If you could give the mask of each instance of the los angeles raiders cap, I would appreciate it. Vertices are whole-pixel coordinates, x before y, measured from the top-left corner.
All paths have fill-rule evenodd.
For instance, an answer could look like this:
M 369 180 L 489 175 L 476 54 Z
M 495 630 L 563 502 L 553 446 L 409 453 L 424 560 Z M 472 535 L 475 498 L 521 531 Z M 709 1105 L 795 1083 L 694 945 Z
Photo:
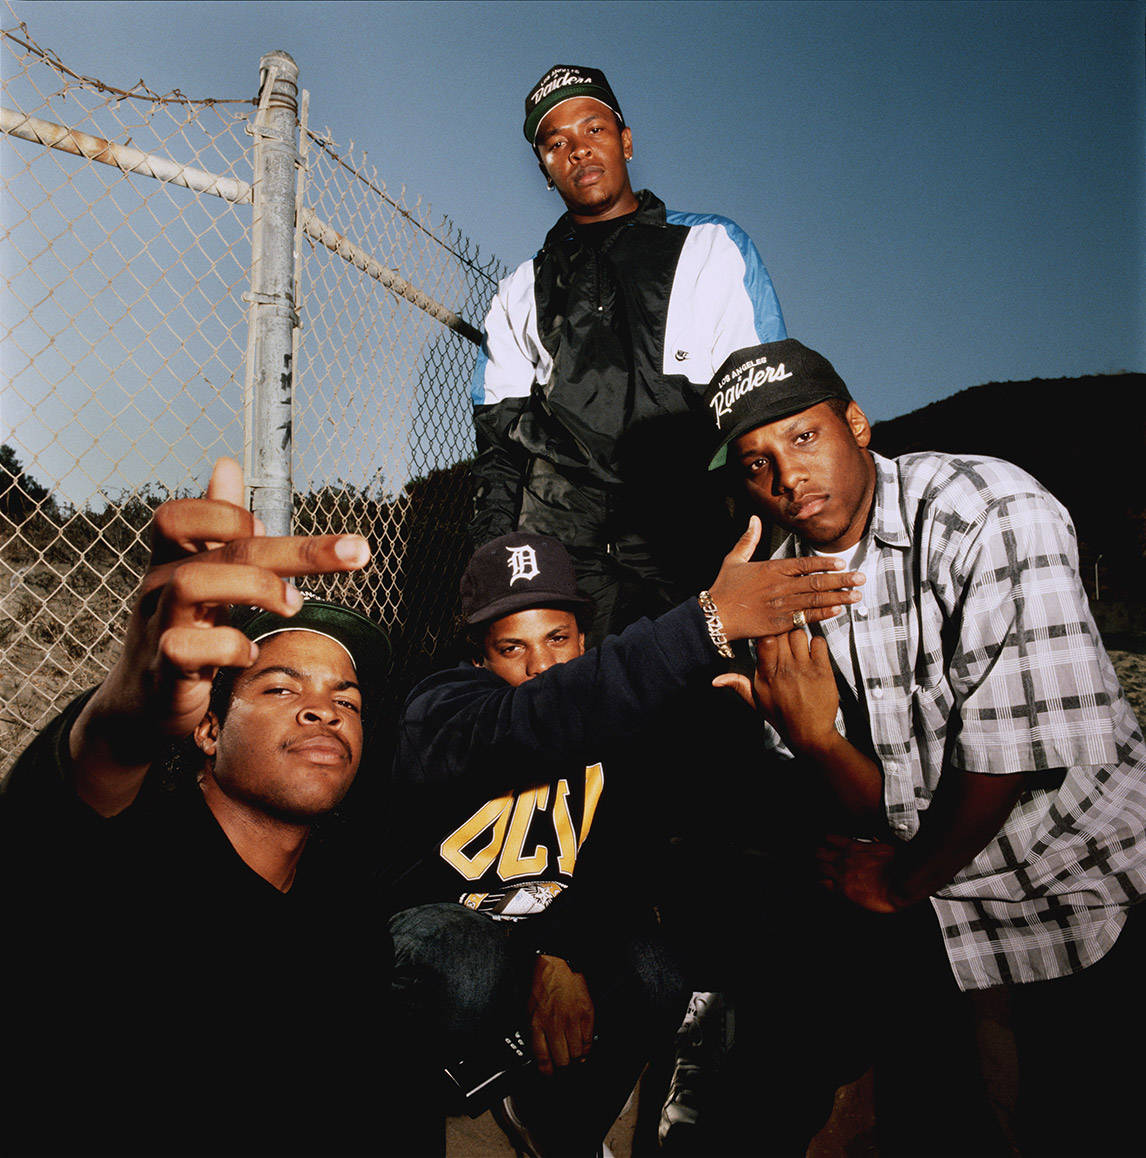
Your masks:
M 717 432 L 717 439 L 708 470 L 713 470 L 725 465 L 728 445 L 744 433 L 801 411 L 831 398 L 852 399 L 846 385 L 826 358 L 794 339 L 787 339 L 743 348 L 730 355 L 719 368 L 705 391 L 704 400 Z
M 461 610 L 464 621 L 470 625 L 491 621 L 520 610 L 537 607 L 589 604 L 589 600 L 579 592 L 572 561 L 564 547 L 557 539 L 547 535 L 517 531 L 498 537 L 478 548 L 471 557 L 460 582 Z
M 548 112 L 564 101 L 581 96 L 593 97 L 615 112 L 621 127 L 625 127 L 625 121 L 618 102 L 603 72 L 587 66 L 556 65 L 549 69 L 531 89 L 525 100 L 524 134 L 531 147 L 535 145 L 537 135 L 541 122 Z

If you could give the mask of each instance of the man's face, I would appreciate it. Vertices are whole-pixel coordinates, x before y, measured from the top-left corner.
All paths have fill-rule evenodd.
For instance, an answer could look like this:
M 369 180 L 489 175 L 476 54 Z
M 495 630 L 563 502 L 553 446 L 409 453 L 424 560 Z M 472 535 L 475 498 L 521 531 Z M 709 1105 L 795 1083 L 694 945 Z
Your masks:
M 281 819 L 305 824 L 339 804 L 353 781 L 363 749 L 362 696 L 349 654 L 333 640 L 310 631 L 287 631 L 262 641 L 256 663 L 238 675 L 226 716 L 221 727 L 210 714 L 195 732 L 199 747 L 215 759 L 210 774 L 224 794 L 237 803 Z
M 535 141 L 542 170 L 553 182 L 575 220 L 582 222 L 605 220 L 635 210 L 637 203 L 630 184 L 626 161 L 632 152 L 632 137 L 629 128 L 620 129 L 616 116 L 607 106 L 590 97 L 579 97 L 562 102 L 543 118 Z
M 837 551 L 853 546 L 863 536 L 874 493 L 875 466 L 866 449 L 870 440 L 870 426 L 860 407 L 852 401 L 842 418 L 825 402 L 783 419 L 756 428 L 731 442 L 728 459 L 742 472 L 749 494 L 771 521 L 797 533 L 807 543 L 820 550 Z
M 579 631 L 573 611 L 548 608 L 533 608 L 507 615 L 493 622 L 487 630 L 483 645 L 483 658 L 480 664 L 516 688 L 553 666 L 584 654 L 584 635 Z

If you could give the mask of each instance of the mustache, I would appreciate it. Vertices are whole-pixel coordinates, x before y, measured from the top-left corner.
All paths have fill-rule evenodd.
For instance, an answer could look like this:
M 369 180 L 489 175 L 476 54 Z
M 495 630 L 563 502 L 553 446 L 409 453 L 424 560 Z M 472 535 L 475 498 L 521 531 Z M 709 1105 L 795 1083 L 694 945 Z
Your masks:
M 313 740 L 328 740 L 338 745 L 349 759 L 352 754 L 349 743 L 337 732 L 324 728 L 285 740 L 281 746 L 282 750 L 289 751 Z

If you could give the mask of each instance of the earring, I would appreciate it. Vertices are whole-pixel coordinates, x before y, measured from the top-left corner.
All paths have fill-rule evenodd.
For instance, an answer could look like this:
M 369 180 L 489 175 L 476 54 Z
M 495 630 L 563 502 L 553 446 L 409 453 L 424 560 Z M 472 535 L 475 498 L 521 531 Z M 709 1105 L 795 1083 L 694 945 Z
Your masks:
M 555 185 L 552 179 L 550 177 L 547 181 L 547 189 L 551 191 L 555 189 Z

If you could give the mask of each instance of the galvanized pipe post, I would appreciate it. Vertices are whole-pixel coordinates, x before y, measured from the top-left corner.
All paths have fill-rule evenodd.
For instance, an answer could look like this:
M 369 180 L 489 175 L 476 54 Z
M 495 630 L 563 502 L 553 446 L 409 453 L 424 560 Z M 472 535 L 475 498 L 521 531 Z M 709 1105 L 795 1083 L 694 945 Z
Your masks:
M 270 535 L 290 534 L 292 510 L 292 468 L 293 334 L 298 322 L 294 297 L 294 252 L 298 150 L 298 65 L 288 53 L 277 49 L 262 56 L 259 108 L 254 125 L 254 199 L 247 382 L 245 446 L 246 473 L 253 512 L 263 520 Z

